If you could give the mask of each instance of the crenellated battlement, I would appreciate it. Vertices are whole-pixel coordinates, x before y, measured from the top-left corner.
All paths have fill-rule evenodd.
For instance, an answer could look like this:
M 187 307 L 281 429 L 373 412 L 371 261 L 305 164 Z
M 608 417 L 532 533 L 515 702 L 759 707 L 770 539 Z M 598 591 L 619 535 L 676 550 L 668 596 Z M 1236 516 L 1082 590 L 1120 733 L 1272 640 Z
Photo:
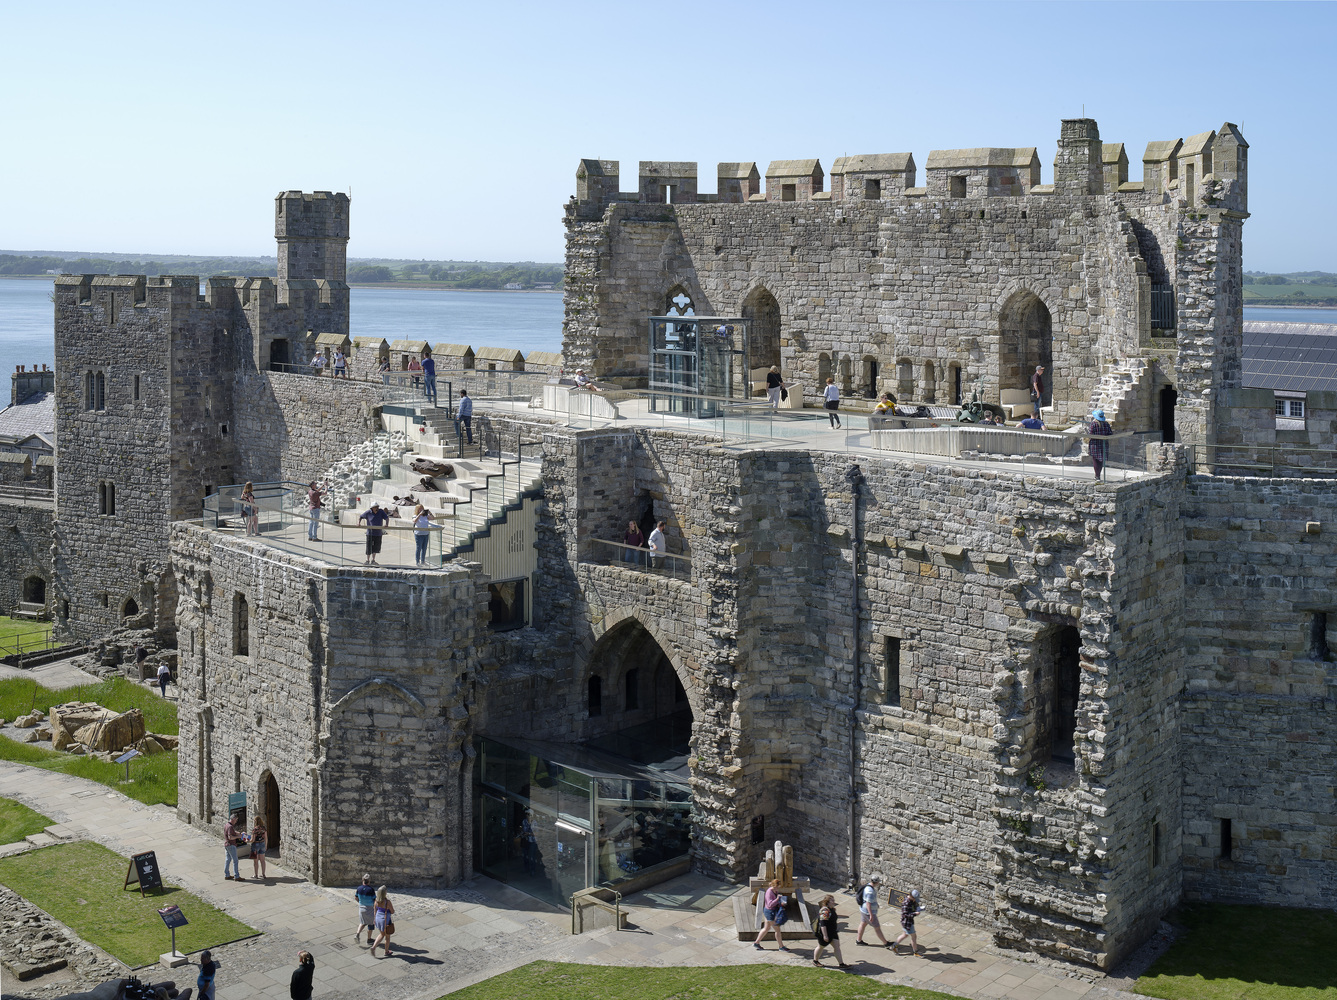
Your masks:
M 765 188 L 755 162 L 722 162 L 717 165 L 717 190 L 715 195 L 698 191 L 698 166 L 695 162 L 640 161 L 637 191 L 621 192 L 619 161 L 584 159 L 577 169 L 577 191 L 567 210 L 574 218 L 595 219 L 611 204 L 710 204 L 714 203 L 891 201 L 918 198 L 938 200 L 1057 195 L 1076 196 L 1111 196 L 1181 203 L 1189 209 L 1217 208 L 1247 215 L 1247 144 L 1233 123 L 1186 138 L 1149 143 L 1143 158 L 1144 180 L 1128 181 L 1128 157 L 1123 143 L 1103 143 L 1095 119 L 1080 118 L 1062 121 L 1052 183 L 1041 184 L 1041 164 L 1035 147 L 931 150 L 925 165 L 925 186 L 916 188 L 916 164 L 912 153 L 868 154 L 838 157 L 832 164 L 829 191 L 820 159 L 772 160 L 765 172 Z

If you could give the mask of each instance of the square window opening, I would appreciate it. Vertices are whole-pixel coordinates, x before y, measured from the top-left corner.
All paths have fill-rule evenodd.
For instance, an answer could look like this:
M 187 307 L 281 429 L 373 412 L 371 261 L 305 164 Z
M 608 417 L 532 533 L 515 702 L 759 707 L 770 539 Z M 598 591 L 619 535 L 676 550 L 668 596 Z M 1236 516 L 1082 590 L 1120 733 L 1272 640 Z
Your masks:
M 963 176 L 950 177 L 950 197 L 954 199 L 964 199 L 966 195 L 967 178 Z
M 527 624 L 525 579 L 493 582 L 488 584 L 489 596 L 490 627 L 498 631 L 522 627 Z
M 864 182 L 864 193 L 863 195 L 865 200 L 881 200 L 881 181 L 878 179 L 866 179 Z

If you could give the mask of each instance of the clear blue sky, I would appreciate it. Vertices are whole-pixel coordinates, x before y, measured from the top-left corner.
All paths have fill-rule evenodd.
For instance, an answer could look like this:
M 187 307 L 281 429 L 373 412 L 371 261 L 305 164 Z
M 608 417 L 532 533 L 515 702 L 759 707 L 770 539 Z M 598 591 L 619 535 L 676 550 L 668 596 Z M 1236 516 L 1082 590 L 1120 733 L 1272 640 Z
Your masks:
M 930 148 L 1036 145 L 1049 182 L 1060 119 L 1085 113 L 1098 120 L 1104 140 L 1126 142 L 1136 180 L 1145 143 L 1238 123 L 1250 144 L 1250 219 L 1245 228 L 1245 267 L 1264 270 L 1337 269 L 1333 55 L 1337 6 L 1325 3 L 715 3 L 255 4 L 21 4 L 6 3 L 0 47 L 5 153 L 0 159 L 0 248 L 205 254 L 272 254 L 272 197 L 283 188 L 353 190 L 353 256 L 560 261 L 563 249 L 562 212 L 580 156 L 621 159 L 625 188 L 634 185 L 638 159 L 699 160 L 704 190 L 712 190 L 716 161 L 819 157 L 827 169 L 839 154 L 911 151 L 922 170 Z

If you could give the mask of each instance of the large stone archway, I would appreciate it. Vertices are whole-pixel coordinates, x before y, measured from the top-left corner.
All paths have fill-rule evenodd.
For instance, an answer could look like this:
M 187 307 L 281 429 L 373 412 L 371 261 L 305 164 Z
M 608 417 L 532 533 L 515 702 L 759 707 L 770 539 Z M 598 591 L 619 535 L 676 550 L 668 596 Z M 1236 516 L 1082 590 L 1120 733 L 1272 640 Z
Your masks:
M 1029 390 L 1031 376 L 1038 364 L 1045 367 L 1045 397 L 1042 405 L 1051 405 L 1054 398 L 1052 379 L 1052 319 L 1050 311 L 1037 294 L 1025 289 L 1018 289 L 1006 299 L 999 313 L 998 382 L 1000 390 Z
M 781 365 L 781 310 L 777 299 L 765 286 L 758 286 L 744 299 L 741 309 L 742 317 L 751 321 L 749 332 L 749 370 Z

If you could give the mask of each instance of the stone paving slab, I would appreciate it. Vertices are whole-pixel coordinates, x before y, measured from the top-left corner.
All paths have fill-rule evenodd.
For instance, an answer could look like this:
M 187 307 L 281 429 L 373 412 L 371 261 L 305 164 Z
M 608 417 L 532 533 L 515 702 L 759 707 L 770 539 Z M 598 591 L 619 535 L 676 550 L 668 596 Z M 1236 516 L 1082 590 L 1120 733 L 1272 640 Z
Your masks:
M 573 938 L 569 932 L 569 913 L 481 876 L 454 890 L 391 890 L 399 930 L 392 942 L 393 957 L 372 956 L 365 945 L 351 940 L 358 914 L 349 887 L 317 887 L 270 862 L 267 882 L 222 880 L 223 846 L 213 837 L 178 821 L 172 808 L 145 805 L 78 778 L 0 761 L 0 795 L 17 799 L 49 816 L 72 836 L 96 841 L 124 855 L 154 848 L 167 882 L 180 885 L 262 932 L 261 937 L 213 949 L 221 962 L 217 1000 L 252 1000 L 285 996 L 298 949 L 306 948 L 316 957 L 319 995 L 351 1000 L 428 1000 L 538 959 L 630 966 L 728 966 L 760 962 L 810 967 L 811 943 L 797 942 L 790 952 L 778 952 L 770 940 L 761 953 L 735 938 L 730 899 L 705 913 L 662 906 L 627 906 L 633 927 L 625 933 L 609 929 Z M 1078 1000 L 1096 994 L 1103 1000 L 1132 1000 L 1132 995 L 1106 985 L 1097 972 L 993 950 L 987 932 L 936 917 L 921 921 L 920 946 L 929 949 L 926 957 L 897 956 L 879 947 L 856 947 L 849 926 L 841 940 L 851 971 L 887 982 L 926 987 L 978 1000 Z M 836 891 L 841 914 L 855 913 L 854 899 Z M 193 968 L 177 971 L 177 980 L 193 979 Z

